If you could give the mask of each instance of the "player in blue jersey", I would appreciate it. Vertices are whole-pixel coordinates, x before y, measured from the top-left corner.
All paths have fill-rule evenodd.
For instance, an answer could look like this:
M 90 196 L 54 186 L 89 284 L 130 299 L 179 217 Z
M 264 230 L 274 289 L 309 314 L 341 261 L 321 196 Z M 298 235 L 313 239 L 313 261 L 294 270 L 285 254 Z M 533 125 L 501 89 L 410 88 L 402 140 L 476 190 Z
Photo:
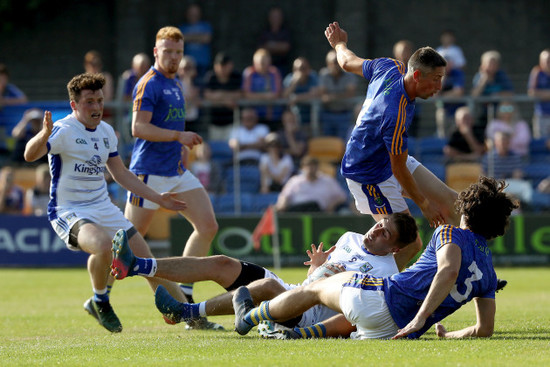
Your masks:
M 148 187 L 126 168 L 117 151 L 118 140 L 112 127 L 102 120 L 104 100 L 102 89 L 106 81 L 101 74 L 81 74 L 74 77 L 67 85 L 72 113 L 66 117 L 53 123 L 50 111 L 45 112 L 41 131 L 27 143 L 24 156 L 26 161 L 34 161 L 48 154 L 51 175 L 50 200 L 48 207 L 48 218 L 57 234 L 66 244 L 69 250 L 89 252 L 88 265 L 94 296 L 85 302 L 84 307 L 103 327 L 112 332 L 120 332 L 123 328 L 109 301 L 109 268 L 112 259 L 111 248 L 112 238 L 119 229 L 127 230 L 130 246 L 137 252 L 151 254 L 147 244 L 119 209 L 110 200 L 105 179 L 105 173 L 107 169 L 114 179 L 125 188 L 171 210 L 183 210 L 186 206 L 171 193 L 159 194 Z M 154 291 L 159 284 L 165 284 L 179 300 L 185 299 L 177 284 L 159 279 L 147 279 Z
M 194 229 L 185 246 L 184 256 L 207 256 L 211 243 L 218 230 L 218 226 L 208 194 L 198 179 L 184 167 L 184 159 L 187 149 L 203 142 L 197 133 L 185 131 L 185 102 L 181 83 L 176 76 L 180 62 L 183 56 L 184 40 L 181 31 L 174 27 L 164 27 L 157 32 L 154 52 L 155 64 L 140 80 L 134 89 L 133 104 L 132 133 L 137 138 L 133 150 L 130 169 L 150 187 L 161 192 L 168 191 L 177 193 L 177 198 L 187 203 L 187 209 L 179 212 L 192 224 Z M 142 235 L 146 234 L 158 205 L 142 197 L 129 193 L 124 213 Z M 189 299 L 192 295 L 192 283 L 182 287 Z M 201 324 L 193 325 L 200 328 L 216 326 L 204 320 Z M 136 253 L 139 257 L 149 255 Z
M 407 65 L 397 60 L 389 58 L 367 59 L 360 58 L 347 48 L 348 34 L 335 21 L 326 28 L 325 35 L 329 43 L 336 50 L 338 63 L 344 70 L 364 77 L 369 83 L 364 102 L 347 145 L 340 172 L 346 179 L 359 211 L 365 214 L 371 214 L 377 221 L 391 212 L 409 212 L 404 196 L 411 198 L 420 208 L 431 226 L 444 223 L 459 224 L 459 218 L 453 207 L 457 194 L 412 157 L 408 156 L 408 138 L 407 131 L 414 115 L 416 98 L 427 99 L 439 91 L 446 66 L 446 60 L 430 47 L 419 48 L 411 57 Z M 421 250 L 418 246 L 410 250 Z
M 461 226 L 443 225 L 437 228 L 425 251 L 414 265 L 402 272 L 388 277 L 380 278 L 361 273 L 345 272 L 284 293 L 270 301 L 262 302 L 259 307 L 251 309 L 251 300 L 245 287 L 237 289 L 234 296 L 236 330 L 242 335 L 263 320 L 278 321 L 288 320 L 315 305 L 322 304 L 343 314 L 350 324 L 355 324 L 358 330 L 351 336 L 356 339 L 401 337 L 418 338 L 432 326 L 454 312 L 467 302 L 474 300 L 477 319 L 476 325 L 450 332 L 440 325 L 436 326 L 437 336 L 450 338 L 473 337 L 489 337 L 493 333 L 496 308 L 495 297 L 497 281 L 487 241 L 504 234 L 511 212 L 519 205 L 504 192 L 506 186 L 504 181 L 498 182 L 491 178 L 481 177 L 479 181 L 460 193 L 455 206 L 461 217 Z M 318 329 L 326 328 L 326 325 L 317 325 Z

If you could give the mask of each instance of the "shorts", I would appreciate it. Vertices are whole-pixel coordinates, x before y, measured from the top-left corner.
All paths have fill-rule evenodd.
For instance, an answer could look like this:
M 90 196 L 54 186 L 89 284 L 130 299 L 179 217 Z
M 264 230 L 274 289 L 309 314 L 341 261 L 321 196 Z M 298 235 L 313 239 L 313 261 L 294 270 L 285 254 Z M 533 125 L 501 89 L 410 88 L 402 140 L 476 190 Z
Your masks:
M 173 176 L 139 175 L 137 176 L 141 180 L 148 186 L 159 193 L 168 192 L 184 192 L 203 187 L 199 180 L 188 170 L 181 175 Z M 130 204 L 148 209 L 158 209 L 160 205 L 139 196 L 131 192 L 128 192 L 128 201 Z
M 367 274 L 353 273 L 351 280 L 343 285 L 340 296 L 340 306 L 343 314 L 349 322 L 357 327 L 357 331 L 352 333 L 350 337 L 354 339 L 391 338 L 396 334 L 399 328 L 395 323 L 388 309 L 383 292 L 380 285 L 365 285 L 365 280 L 381 280 L 381 278 L 373 277 Z
M 69 243 L 69 237 L 71 229 L 75 223 L 81 220 L 86 219 L 104 228 L 112 238 L 119 229 L 129 230 L 134 225 L 125 217 L 121 210 L 108 199 L 100 203 L 88 205 L 85 207 L 57 208 L 57 218 L 49 222 L 54 230 L 70 250 L 78 251 L 79 249 Z
M 386 215 L 396 212 L 403 212 L 409 209 L 403 195 L 403 189 L 393 174 L 392 176 L 380 183 L 372 185 L 368 184 L 362 184 L 346 178 L 347 185 L 355 200 L 356 206 L 360 213 L 365 214 L 382 214 Z M 408 155 L 407 163 L 407 167 L 411 174 L 422 164 L 413 157 Z

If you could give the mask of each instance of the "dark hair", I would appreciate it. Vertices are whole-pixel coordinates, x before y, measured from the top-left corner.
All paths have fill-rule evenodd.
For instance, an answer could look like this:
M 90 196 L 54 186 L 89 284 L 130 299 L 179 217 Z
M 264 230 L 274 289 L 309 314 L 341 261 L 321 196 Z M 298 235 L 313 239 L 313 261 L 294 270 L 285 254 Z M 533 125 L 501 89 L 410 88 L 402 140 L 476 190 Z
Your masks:
M 423 73 L 427 73 L 432 72 L 435 68 L 440 67 L 447 67 L 447 62 L 444 57 L 439 54 L 436 50 L 428 46 L 420 48 L 414 52 L 408 62 L 408 69 L 412 72 L 419 70 Z
M 76 76 L 71 79 L 67 85 L 68 95 L 69 93 L 69 99 L 72 101 L 78 102 L 81 92 L 86 89 L 94 91 L 102 89 L 105 84 L 105 77 L 100 73 L 93 74 L 91 73 L 84 73 Z
M 509 219 L 512 211 L 520 206 L 518 202 L 505 193 L 506 183 L 502 180 L 498 181 L 492 178 L 481 176 L 478 182 L 471 185 L 460 193 L 455 203 L 455 207 L 458 213 L 465 216 L 466 224 L 471 231 L 475 233 L 483 236 L 487 239 L 491 239 L 503 235 L 509 223 Z
M 415 220 L 410 214 L 404 213 L 399 212 L 397 213 L 393 213 L 389 215 L 388 219 L 394 223 L 396 227 L 398 235 L 398 244 L 400 249 L 415 241 L 418 235 L 418 228 Z
M 0 74 L 1 74 L 5 75 L 9 77 L 9 74 L 7 66 L 4 64 L 0 64 Z

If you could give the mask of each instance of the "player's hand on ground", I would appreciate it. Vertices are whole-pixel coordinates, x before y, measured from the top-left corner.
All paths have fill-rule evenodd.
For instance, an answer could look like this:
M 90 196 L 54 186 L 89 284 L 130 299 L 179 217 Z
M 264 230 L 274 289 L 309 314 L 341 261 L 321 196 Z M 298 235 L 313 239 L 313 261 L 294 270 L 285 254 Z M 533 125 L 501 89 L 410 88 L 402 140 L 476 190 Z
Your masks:
M 425 323 L 425 319 L 421 318 L 417 316 L 407 324 L 404 328 L 400 329 L 397 333 L 392 339 L 397 339 L 405 337 L 410 334 L 419 330 L 423 327 Z
M 178 135 L 178 139 L 177 139 L 181 144 L 186 146 L 190 148 L 191 149 L 196 145 L 202 144 L 203 140 L 201 136 L 193 132 L 180 132 Z
M 161 199 L 159 203 L 158 204 L 167 209 L 177 211 L 184 210 L 187 208 L 187 204 L 183 201 L 177 199 L 177 193 L 169 192 L 165 192 L 161 194 Z
M 332 48 L 335 48 L 336 45 L 341 42 L 347 43 L 348 39 L 348 37 L 347 32 L 342 29 L 339 25 L 338 22 L 334 22 L 329 24 L 325 31 L 325 35 L 328 41 Z
M 304 262 L 304 265 L 310 265 L 308 266 L 318 267 L 325 263 L 329 255 L 337 248 L 333 245 L 328 251 L 323 251 L 324 244 L 321 242 L 318 247 L 314 245 L 316 244 L 311 244 L 311 251 L 306 249 L 306 253 L 311 260 Z
M 435 331 L 437 336 L 441 338 L 445 338 L 446 336 L 447 331 L 445 327 L 440 323 L 436 323 L 435 326 Z

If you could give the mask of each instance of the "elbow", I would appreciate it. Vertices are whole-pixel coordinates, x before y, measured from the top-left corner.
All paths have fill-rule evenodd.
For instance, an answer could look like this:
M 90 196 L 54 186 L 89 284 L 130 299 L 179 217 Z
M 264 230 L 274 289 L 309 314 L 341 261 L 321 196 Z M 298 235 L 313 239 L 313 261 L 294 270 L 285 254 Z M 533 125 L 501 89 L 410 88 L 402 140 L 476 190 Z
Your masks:
M 488 338 L 492 336 L 494 332 L 494 327 L 492 326 L 484 326 L 486 327 L 477 326 L 476 329 L 476 337 L 483 338 Z

